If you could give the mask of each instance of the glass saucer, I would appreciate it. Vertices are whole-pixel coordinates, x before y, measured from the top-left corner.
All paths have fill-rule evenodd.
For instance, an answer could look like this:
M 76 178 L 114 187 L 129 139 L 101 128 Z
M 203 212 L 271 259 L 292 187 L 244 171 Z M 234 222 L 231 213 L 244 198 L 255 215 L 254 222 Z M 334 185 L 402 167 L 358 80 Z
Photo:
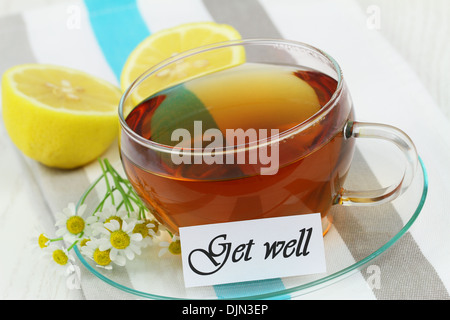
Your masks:
M 428 180 L 425 166 L 419 158 L 419 167 L 411 187 L 406 192 L 391 203 L 372 207 L 351 207 L 335 206 L 329 216 L 332 221 L 332 226 L 324 237 L 324 241 L 327 266 L 327 272 L 321 274 L 236 283 L 208 287 L 184 288 L 181 257 L 167 253 L 160 258 L 158 254 L 162 248 L 158 243 L 144 249 L 143 253 L 122 267 L 114 266 L 112 270 L 97 267 L 94 262 L 84 257 L 76 246 L 74 249 L 79 260 L 97 278 L 116 288 L 139 297 L 157 299 L 288 299 L 312 292 L 333 284 L 357 272 L 385 252 L 407 232 L 420 214 L 426 199 L 428 188 Z M 373 159 L 372 155 L 362 157 L 360 152 L 355 157 L 346 184 L 360 186 L 362 180 L 371 182 L 367 174 L 371 174 L 376 187 L 383 184 L 386 179 L 392 178 L 392 172 L 386 171 L 386 160 L 373 148 L 372 153 L 377 155 L 377 161 L 366 161 L 366 159 Z M 388 160 L 391 168 L 394 161 Z M 167 241 L 168 239 L 161 238 L 157 241 Z M 99 183 L 95 188 L 102 188 Z M 363 171 L 366 176 L 360 177 Z

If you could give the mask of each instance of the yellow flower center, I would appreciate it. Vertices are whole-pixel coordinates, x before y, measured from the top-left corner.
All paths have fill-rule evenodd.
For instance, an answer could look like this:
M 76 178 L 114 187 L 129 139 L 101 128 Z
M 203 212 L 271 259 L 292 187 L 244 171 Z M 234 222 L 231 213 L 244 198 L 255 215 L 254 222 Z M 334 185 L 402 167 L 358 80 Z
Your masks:
M 81 240 L 79 246 L 82 247 L 86 246 L 87 242 L 91 241 L 90 240 L 89 238 L 85 238 Z
M 102 251 L 101 251 L 97 248 L 94 253 L 93 256 L 94 261 L 99 265 L 102 266 L 106 266 L 110 264 L 111 263 L 110 254 L 110 250 Z
M 181 254 L 181 245 L 179 240 L 178 240 L 171 242 L 168 248 L 169 252 L 176 255 Z
M 148 223 L 139 223 L 141 224 L 136 224 L 133 230 L 133 233 L 140 233 L 142 236 L 144 238 L 148 236 L 150 236 L 148 232 L 148 229 L 146 225 Z
M 40 248 L 44 248 L 48 246 L 49 239 L 43 234 L 40 234 L 38 239 L 38 243 Z
M 68 231 L 73 234 L 77 234 L 81 233 L 84 229 L 85 227 L 85 223 L 83 219 L 81 217 L 77 216 L 72 216 L 67 220 L 66 225 Z
M 52 255 L 54 261 L 60 265 L 66 265 L 68 261 L 68 257 L 63 250 L 59 249 L 58 249 L 54 251 Z
M 110 239 L 111 245 L 115 248 L 120 250 L 124 249 L 128 247 L 130 243 L 130 238 L 128 234 L 122 230 L 117 230 L 113 232 L 112 231 Z

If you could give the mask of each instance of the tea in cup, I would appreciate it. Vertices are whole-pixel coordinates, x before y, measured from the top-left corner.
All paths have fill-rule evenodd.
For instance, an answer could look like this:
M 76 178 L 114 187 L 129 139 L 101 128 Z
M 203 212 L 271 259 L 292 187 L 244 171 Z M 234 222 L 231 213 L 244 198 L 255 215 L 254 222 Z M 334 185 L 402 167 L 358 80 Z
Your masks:
M 373 205 L 390 201 L 405 191 L 411 182 L 417 166 L 418 157 L 414 145 L 408 136 L 398 129 L 387 125 L 356 122 L 353 104 L 339 65 L 331 56 L 309 45 L 293 41 L 256 39 L 224 42 L 196 49 L 177 55 L 151 68 L 131 85 L 122 98 L 119 109 L 121 126 L 120 147 L 124 170 L 137 193 L 158 220 L 172 232 L 177 233 L 180 227 L 314 213 L 321 213 L 324 233 L 329 229 L 328 214 L 333 205 Z M 365 191 L 350 191 L 345 188 L 345 180 L 350 169 L 355 148 L 355 140 L 364 137 L 388 140 L 397 145 L 406 157 L 406 169 L 401 180 L 387 188 Z M 212 67 L 199 70 L 199 65 Z M 222 66 L 215 61 L 226 61 Z

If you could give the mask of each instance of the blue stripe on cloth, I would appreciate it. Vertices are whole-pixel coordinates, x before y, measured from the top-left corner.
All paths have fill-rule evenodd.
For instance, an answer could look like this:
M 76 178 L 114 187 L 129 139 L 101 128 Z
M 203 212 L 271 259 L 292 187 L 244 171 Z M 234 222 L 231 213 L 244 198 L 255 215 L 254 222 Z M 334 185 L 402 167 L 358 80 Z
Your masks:
M 216 22 L 221 23 L 225 23 L 234 26 L 241 34 L 243 38 L 262 37 L 282 38 L 282 36 L 260 2 L 257 0 L 248 0 L 244 1 L 238 0 L 229 0 L 225 1 L 219 0 L 203 0 L 202 3 Z M 247 282 L 240 284 L 231 284 L 214 286 L 216 294 L 219 298 L 228 299 L 240 297 L 256 296 L 268 293 L 272 293 L 286 289 L 281 278 Z M 290 295 L 286 294 L 277 298 L 281 299 L 291 299 Z
M 141 15 L 137 5 L 136 0 L 83 0 L 88 11 L 90 22 L 94 33 L 105 57 L 108 63 L 112 69 L 118 81 L 120 81 L 120 76 L 124 65 L 129 55 L 136 46 L 151 33 Z
M 245 298 L 249 298 L 256 297 L 260 295 L 268 294 L 268 296 L 272 296 L 274 292 L 280 291 L 285 289 L 285 286 L 280 278 L 275 278 L 273 279 L 261 280 L 227 284 L 217 285 L 213 286 L 216 294 L 219 299 Z M 280 300 L 291 299 L 290 295 L 286 294 L 287 295 L 281 295 L 275 298 L 269 298 L 272 299 L 276 299 Z

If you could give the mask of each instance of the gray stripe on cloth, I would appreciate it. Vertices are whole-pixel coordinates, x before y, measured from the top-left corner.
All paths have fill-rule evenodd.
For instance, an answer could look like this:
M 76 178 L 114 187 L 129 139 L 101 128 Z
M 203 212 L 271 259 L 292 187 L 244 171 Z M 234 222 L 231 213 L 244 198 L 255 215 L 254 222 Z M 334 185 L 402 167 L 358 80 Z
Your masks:
M 263 8 L 257 0 L 229 0 L 225 2 L 221 0 L 203 0 L 203 3 L 217 23 L 222 23 L 229 24 L 239 31 L 243 39 L 281 39 L 281 35 Z M 266 59 L 261 54 L 259 50 L 252 50 L 247 47 L 246 56 L 252 59 L 253 62 L 259 61 L 264 62 Z M 277 51 L 276 55 L 284 55 L 285 63 L 291 62 L 295 61 L 288 52 L 283 52 Z
M 20 14 L 8 15 L 0 18 L 0 76 L 9 68 L 17 64 L 30 63 L 36 62 L 35 58 L 29 43 L 25 25 L 22 17 Z
M 434 299 L 438 298 L 448 299 L 449 295 L 437 273 L 429 262 L 424 256 L 410 233 L 406 233 L 396 245 L 372 262 L 381 268 L 381 285 L 372 289 L 377 299 L 402 299 L 411 298 Z M 391 203 L 385 205 L 365 208 L 361 207 L 336 207 L 333 223 L 356 261 L 361 260 L 384 244 L 403 227 L 403 222 Z M 216 22 L 230 24 L 240 32 L 243 38 L 263 37 L 268 38 L 283 38 L 258 0 L 231 0 L 227 1 L 215 0 L 203 0 L 204 4 Z M 364 189 L 366 185 L 376 188 L 377 179 L 358 150 L 357 149 L 352 168 L 355 175 L 358 189 Z M 361 269 L 362 276 L 368 281 L 371 274 Z M 370 237 L 366 231 L 370 229 Z
M 230 24 L 240 32 L 243 38 L 272 38 L 281 39 L 281 34 L 269 17 L 264 9 L 257 0 L 229 0 L 225 1 L 221 0 L 202 0 L 205 6 L 217 23 L 223 23 Z
M 83 169 L 71 170 L 60 170 L 46 167 L 23 155 L 24 161 L 24 165 L 28 166 L 27 170 L 33 175 L 37 185 L 39 186 L 41 194 L 47 206 L 47 211 L 39 214 L 47 214 L 51 211 L 52 215 L 47 220 L 52 221 L 54 227 L 55 219 L 54 213 L 60 212 L 71 202 L 76 203 L 90 184 L 88 177 Z M 4 16 L 0 18 L 0 70 L 1 74 L 14 65 L 28 63 L 38 63 L 36 58 L 30 45 L 25 22 L 21 14 Z M 76 259 L 81 271 L 80 277 L 82 290 L 76 296 L 81 299 L 106 299 L 110 298 L 121 299 L 130 298 L 130 295 L 123 292 L 107 284 L 99 279 L 92 279 L 95 277 Z M 121 278 L 123 285 L 131 287 L 131 282 L 128 275 L 125 270 Z

